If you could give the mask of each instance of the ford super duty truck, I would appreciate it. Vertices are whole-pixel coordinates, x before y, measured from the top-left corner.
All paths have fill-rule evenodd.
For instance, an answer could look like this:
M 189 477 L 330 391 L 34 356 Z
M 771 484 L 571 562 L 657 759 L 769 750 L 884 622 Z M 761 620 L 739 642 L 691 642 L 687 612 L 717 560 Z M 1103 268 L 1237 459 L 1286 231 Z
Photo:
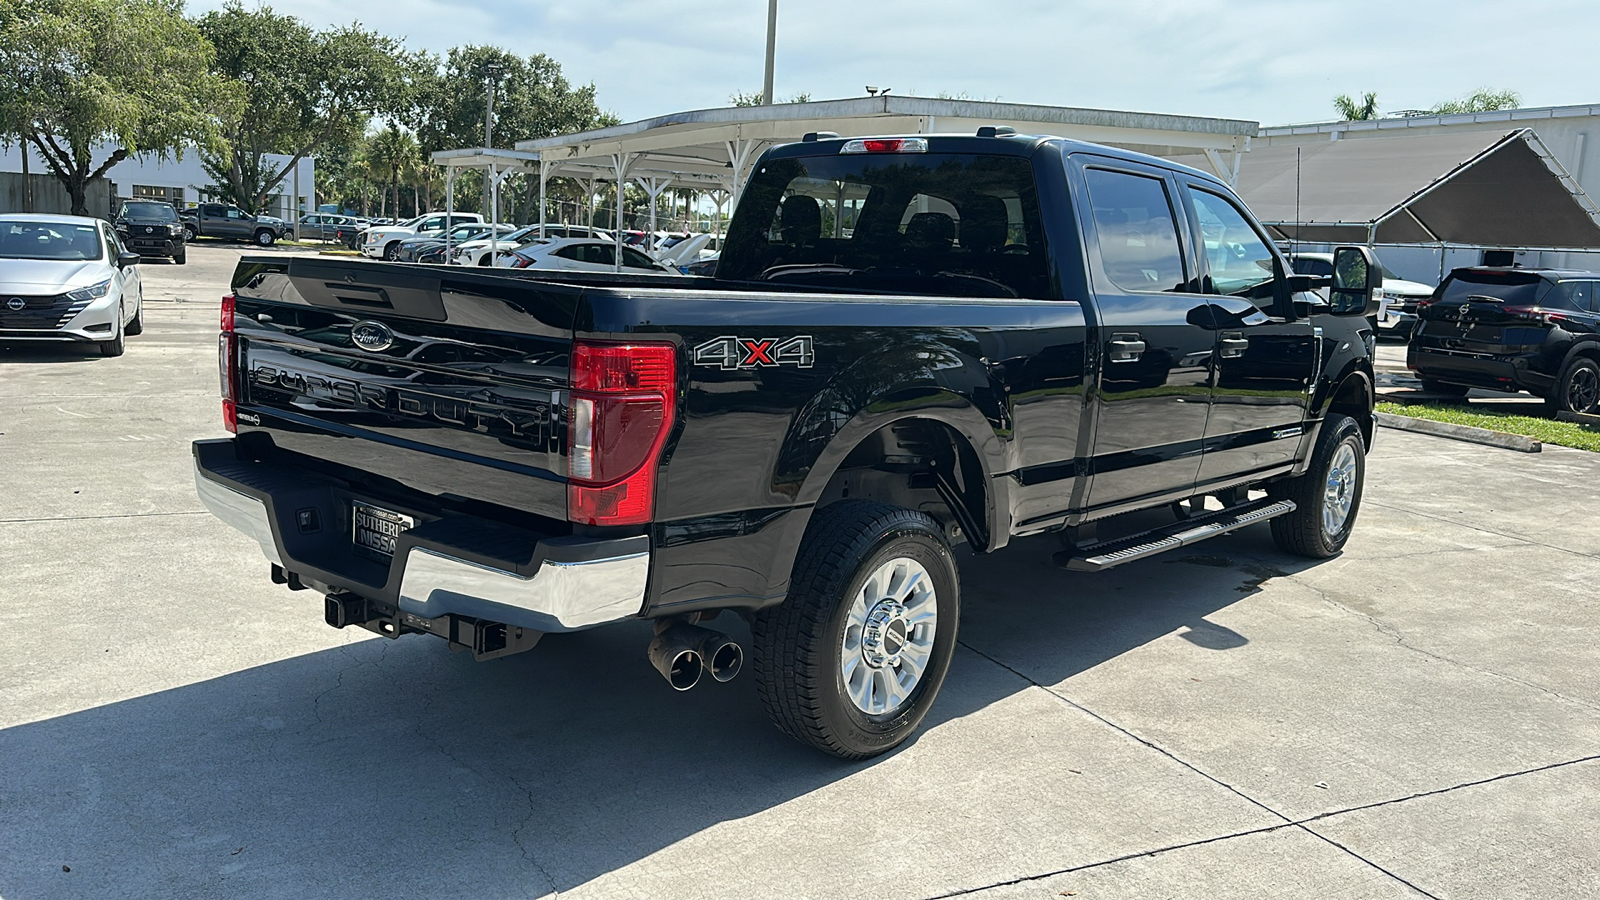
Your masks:
M 1282 550 L 1319 559 L 1339 553 L 1356 521 L 1373 424 L 1373 333 L 1366 319 L 1383 276 L 1365 248 L 1337 248 L 1332 283 L 1290 273 L 1280 252 L 1227 185 L 1200 171 L 1104 146 L 983 129 L 976 135 L 841 140 L 824 134 L 766 152 L 740 200 L 715 277 L 467 269 L 315 258 L 244 257 L 221 309 L 222 415 L 234 438 L 194 443 L 198 493 L 210 511 L 259 542 L 275 582 L 321 594 L 327 623 L 386 635 L 431 634 L 484 660 L 530 649 L 541 636 L 645 618 L 656 625 L 646 655 L 676 689 L 737 674 L 746 651 L 713 625 L 722 612 L 749 620 L 753 675 L 772 718 L 786 733 L 836 755 L 860 759 L 896 747 L 920 725 L 948 672 L 961 609 L 955 543 L 992 554 L 1020 535 L 1059 534 L 1063 568 L 1094 572 L 1265 520 Z

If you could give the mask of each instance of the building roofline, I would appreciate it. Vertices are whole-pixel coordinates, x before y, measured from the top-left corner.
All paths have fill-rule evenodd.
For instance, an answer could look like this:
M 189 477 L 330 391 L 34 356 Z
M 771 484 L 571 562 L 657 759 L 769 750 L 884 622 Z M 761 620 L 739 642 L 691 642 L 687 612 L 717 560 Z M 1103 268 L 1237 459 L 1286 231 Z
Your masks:
M 1260 129 L 1258 136 L 1267 137 L 1394 130 L 1467 124 L 1494 124 L 1582 117 L 1600 117 L 1600 104 L 1573 105 L 1522 108 L 1475 113 L 1411 116 L 1354 121 L 1325 122 L 1265 127 Z

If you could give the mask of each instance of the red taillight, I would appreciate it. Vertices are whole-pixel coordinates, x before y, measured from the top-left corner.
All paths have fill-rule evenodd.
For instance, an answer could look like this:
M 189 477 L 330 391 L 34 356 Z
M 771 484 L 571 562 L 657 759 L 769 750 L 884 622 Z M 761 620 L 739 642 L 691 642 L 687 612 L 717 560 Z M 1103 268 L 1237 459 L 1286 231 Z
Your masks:
M 875 139 L 858 139 L 847 141 L 840 149 L 840 154 L 879 153 L 923 153 L 928 151 L 928 141 L 924 138 L 879 138 Z
M 576 342 L 572 349 L 570 369 L 572 392 L 569 408 L 568 477 L 568 519 L 576 523 L 595 525 L 625 525 L 646 523 L 652 518 L 657 463 L 675 417 L 677 348 L 665 343 L 615 344 Z
M 219 357 L 219 372 L 223 411 L 224 427 L 231 433 L 237 433 L 237 405 L 238 397 L 236 371 L 237 367 L 237 340 L 235 332 L 236 297 L 230 294 L 222 298 L 220 318 Z

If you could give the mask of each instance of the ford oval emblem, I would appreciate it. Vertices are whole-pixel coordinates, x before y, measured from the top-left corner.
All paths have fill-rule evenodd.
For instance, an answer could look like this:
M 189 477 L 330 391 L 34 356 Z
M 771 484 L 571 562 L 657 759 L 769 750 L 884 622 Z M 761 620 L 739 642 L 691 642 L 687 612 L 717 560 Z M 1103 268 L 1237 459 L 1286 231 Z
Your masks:
M 393 332 L 384 324 L 373 321 L 363 321 L 352 326 L 350 332 L 352 342 L 360 349 L 371 352 L 379 352 L 387 349 L 392 346 L 394 339 Z
M 26 305 L 26 301 L 20 297 L 12 297 L 7 302 L 7 307 L 14 311 L 22 310 Z

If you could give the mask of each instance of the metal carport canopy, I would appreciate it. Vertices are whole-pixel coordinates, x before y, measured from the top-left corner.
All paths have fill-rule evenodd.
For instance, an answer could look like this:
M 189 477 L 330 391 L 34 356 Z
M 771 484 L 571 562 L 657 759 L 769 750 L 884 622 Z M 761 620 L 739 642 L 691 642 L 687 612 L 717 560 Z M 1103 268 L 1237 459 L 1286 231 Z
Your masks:
M 1258 124 L 1248 121 L 1006 103 L 881 95 L 875 97 L 689 111 L 574 134 L 516 142 L 517 150 L 538 153 L 550 167 L 591 167 L 612 173 L 705 176 L 736 195 L 759 153 L 771 145 L 797 141 L 810 132 L 833 132 L 846 137 L 881 134 L 972 133 L 980 126 L 1009 126 L 1021 133 L 1056 135 L 1163 155 L 1201 153 L 1216 172 L 1230 182 Z
M 1496 139 L 1482 132 L 1337 140 L 1313 145 L 1257 147 L 1250 152 L 1240 171 L 1236 189 L 1260 220 L 1282 238 L 1313 243 L 1434 244 L 1555 250 L 1600 249 L 1600 210 L 1531 129 L 1519 129 Z

